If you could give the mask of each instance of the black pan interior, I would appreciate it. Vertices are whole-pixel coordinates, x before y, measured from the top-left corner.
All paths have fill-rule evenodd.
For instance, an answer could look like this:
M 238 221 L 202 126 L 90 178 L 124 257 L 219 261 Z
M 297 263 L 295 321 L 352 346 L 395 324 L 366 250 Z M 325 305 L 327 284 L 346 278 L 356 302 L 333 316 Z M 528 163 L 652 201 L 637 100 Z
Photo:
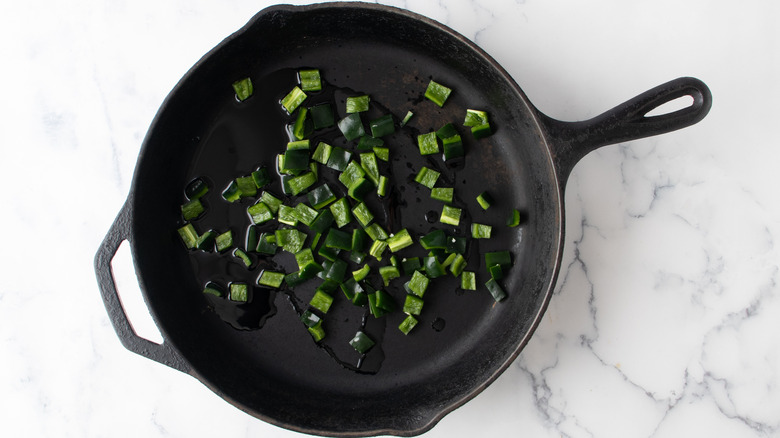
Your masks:
M 420 433 L 492 381 L 524 345 L 548 299 L 559 256 L 561 212 L 560 194 L 545 141 L 524 95 L 499 66 L 474 47 L 426 19 L 387 8 L 348 4 L 301 8 L 279 7 L 262 12 L 248 26 L 204 57 L 172 91 L 150 129 L 141 152 L 133 184 L 133 222 L 132 243 L 138 275 L 151 310 L 165 337 L 192 366 L 192 373 L 220 395 L 254 416 L 296 430 L 319 434 Z M 313 342 L 295 312 L 308 302 L 317 283 L 314 279 L 289 294 L 255 288 L 253 300 L 267 304 L 257 312 L 269 314 L 260 330 L 239 330 L 227 323 L 201 293 L 205 280 L 254 282 L 260 270 L 249 271 L 225 255 L 188 253 L 177 237 L 184 186 L 195 176 L 205 176 L 213 185 L 205 200 L 211 213 L 193 223 L 200 233 L 212 227 L 224 231 L 226 222 L 243 225 L 232 227 L 239 241 L 243 241 L 248 201 L 228 206 L 218 195 L 232 178 L 248 174 L 260 164 L 273 169 L 275 159 L 288 141 L 284 126 L 290 120 L 277 101 L 296 84 L 296 68 L 319 67 L 331 91 L 312 95 L 309 103 L 333 99 L 339 117 L 344 116 L 343 100 L 347 95 L 370 94 L 373 110 L 363 120 L 390 112 L 398 122 L 410 109 L 417 114 L 408 125 L 386 139 L 392 159 L 386 170 L 393 176 L 394 204 L 384 219 L 419 236 L 442 225 L 427 222 L 426 213 L 441 208 L 426 189 L 408 180 L 423 165 L 441 170 L 444 184 L 453 186 L 473 221 L 494 225 L 494 238 L 471 246 L 469 269 L 477 271 L 480 287 L 487 279 L 482 252 L 509 249 L 516 261 L 503 282 L 510 298 L 496 304 L 484 288 L 472 293 L 459 290 L 455 279 L 436 279 L 428 292 L 420 324 L 406 337 L 396 328 L 404 316 L 398 312 L 381 319 L 368 318 L 364 330 L 380 342 L 364 359 L 359 372 L 349 369 Z M 416 135 L 438 129 L 449 121 L 459 126 L 468 151 L 462 166 L 452 169 L 443 166 L 440 157 L 421 157 L 416 149 Z M 366 311 L 336 297 L 326 343 L 335 356 L 348 365 L 356 365 L 360 357 L 346 343 L 359 327 Z M 487 109 L 495 127 L 495 135 L 477 142 L 460 124 L 467 108 Z M 443 109 L 420 97 L 431 78 L 455 89 Z M 236 102 L 230 83 L 248 75 L 255 83 L 255 95 L 244 103 Z M 519 229 L 502 226 L 510 208 L 518 208 L 528 216 Z M 484 213 L 473 199 L 484 189 L 496 195 L 497 203 Z M 279 255 L 272 261 L 292 273 L 296 263 L 291 256 Z M 386 289 L 401 303 L 405 293 L 399 284 Z M 332 145 L 354 148 L 354 144 L 331 136 Z M 323 168 L 322 177 L 334 181 L 335 173 Z M 464 234 L 469 230 L 464 224 L 449 231 Z M 281 194 L 278 183 L 270 191 Z

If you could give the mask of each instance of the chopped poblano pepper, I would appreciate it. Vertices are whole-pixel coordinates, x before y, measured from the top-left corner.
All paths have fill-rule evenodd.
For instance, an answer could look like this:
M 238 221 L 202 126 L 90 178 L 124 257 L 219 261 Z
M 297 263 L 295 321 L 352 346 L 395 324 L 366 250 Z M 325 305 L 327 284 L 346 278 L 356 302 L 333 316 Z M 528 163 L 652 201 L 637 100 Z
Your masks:
M 379 318 L 384 316 L 389 312 L 382 308 L 377 305 L 377 295 L 379 291 L 367 294 L 369 304 L 369 308 L 370 312 L 375 318 Z
M 463 271 L 461 274 L 461 288 L 465 290 L 476 290 L 476 277 L 475 272 L 469 271 Z
M 270 221 L 273 217 L 273 213 L 270 209 L 265 203 L 258 201 L 257 203 L 247 208 L 247 212 L 251 219 L 254 224 L 261 224 Z
M 309 112 L 311 116 L 313 127 L 315 129 L 329 128 L 335 125 L 335 119 L 332 105 L 328 103 L 324 103 L 310 107 Z
M 318 69 L 305 69 L 298 72 L 300 84 L 303 91 L 320 91 L 322 88 L 321 78 L 320 73 Z
M 348 300 L 353 301 L 356 294 L 360 293 L 364 293 L 363 289 L 355 278 L 355 273 L 359 271 L 353 271 L 353 278 L 347 280 L 340 284 L 340 288 Z M 364 265 L 365 268 L 368 265 Z
M 299 277 L 303 280 L 313 278 L 315 275 L 323 270 L 322 266 L 316 262 L 311 248 L 306 248 L 295 254 L 295 258 L 299 268 Z
M 496 302 L 501 301 L 507 297 L 506 293 L 503 289 L 497 282 L 494 278 L 490 278 L 485 284 L 488 290 L 493 297 Z
M 276 243 L 276 239 L 275 234 L 263 233 L 258 237 L 258 244 L 257 242 L 256 252 L 267 255 L 273 255 L 277 252 L 278 247 Z
M 465 156 L 465 152 L 461 137 L 460 135 L 455 135 L 455 136 L 447 138 L 442 141 L 444 153 L 444 161 L 447 161 L 463 157 Z
M 356 147 L 357 151 L 372 151 L 374 147 L 380 147 L 384 146 L 384 140 L 367 135 L 360 137 L 360 138 Z
M 359 354 L 364 354 L 370 350 L 376 343 L 367 335 L 363 331 L 358 331 L 353 338 L 349 343 Z
M 306 93 L 299 87 L 295 86 L 281 101 L 282 106 L 286 109 L 289 114 L 293 113 L 307 97 Z
M 298 223 L 298 218 L 295 212 L 295 208 L 285 205 L 280 205 L 278 213 L 277 220 L 281 223 L 292 226 L 296 226 Z
M 295 149 L 288 149 L 283 155 L 283 159 L 280 168 L 280 172 L 293 174 L 297 171 L 302 171 L 308 169 L 310 156 L 309 155 L 309 149 L 297 148 Z
M 356 180 L 349 186 L 348 191 L 348 195 L 352 198 L 358 201 L 363 201 L 366 195 L 368 195 L 375 186 L 369 179 L 363 178 L 361 177 Z
M 229 287 L 229 298 L 231 301 L 242 302 L 248 302 L 248 286 L 244 283 L 231 283 Z
M 411 330 L 417 325 L 418 321 L 415 317 L 411 315 L 407 315 L 405 319 L 401 323 L 399 326 L 399 330 L 407 336 Z
M 369 250 L 369 255 L 371 255 L 380 262 L 382 259 L 382 255 L 388 246 L 387 242 L 380 240 L 375 240 L 371 246 Z
M 380 147 L 376 146 L 372 148 L 372 149 L 378 159 L 387 162 L 389 161 L 389 148 L 385 147 Z
M 336 228 L 331 228 L 328 233 L 326 237 L 324 242 L 324 246 L 330 248 L 336 248 L 347 251 L 351 250 L 352 246 L 352 235 L 349 233 L 340 230 Z
M 439 152 L 439 148 L 437 139 L 436 132 L 432 132 L 424 134 L 418 135 L 417 139 L 420 155 L 428 155 L 435 154 Z
M 347 199 L 345 198 L 340 198 L 329 206 L 329 208 L 336 222 L 338 228 L 340 228 L 352 221 L 352 217 Z
M 265 186 L 271 182 L 271 178 L 267 168 L 265 167 L 261 167 L 254 171 L 251 175 L 256 187 L 259 189 Z
M 451 203 L 453 199 L 454 193 L 454 188 L 431 188 L 431 198 L 437 200 L 449 203 Z
M 379 272 L 381 277 L 382 277 L 384 286 L 387 287 L 392 279 L 399 278 L 400 276 L 400 272 L 398 268 L 394 266 L 384 266 L 379 268 Z
M 406 114 L 405 116 L 400 123 L 401 128 L 402 127 L 404 126 L 410 121 L 414 114 L 410 109 Z
M 374 185 L 377 185 L 379 181 L 379 170 L 378 165 L 377 158 L 374 152 L 360 153 L 360 164 L 364 171 L 367 177 L 371 180 Z
M 303 203 L 298 203 L 294 209 L 294 213 L 298 220 L 305 225 L 310 226 L 316 218 L 318 214 L 316 210 Z
M 336 282 L 337 284 L 343 281 L 345 278 L 348 266 L 346 262 L 340 259 L 337 259 L 332 262 L 330 266 L 324 273 L 324 278 Z
M 346 113 L 356 113 L 368 111 L 370 99 L 369 95 L 362 95 L 360 96 L 347 97 L 346 102 Z
M 250 257 L 242 250 L 239 248 L 235 248 L 233 252 L 234 256 L 240 259 L 247 268 L 251 266 L 252 265 L 252 261 Z
M 268 191 L 264 191 L 259 199 L 259 201 L 265 204 L 269 209 L 272 213 L 277 214 L 280 206 L 282 205 L 283 201 L 269 192 Z
M 437 137 L 442 140 L 458 135 L 458 133 L 455 127 L 452 123 L 446 123 L 443 127 L 436 131 Z
M 240 198 L 251 197 L 256 196 L 257 191 L 257 187 L 254 180 L 250 175 L 245 177 L 239 177 L 235 179 L 236 184 L 239 190 Z
M 371 121 L 369 125 L 372 134 L 371 135 L 376 138 L 391 134 L 395 132 L 394 122 L 391 114 L 387 114 L 377 119 Z
M 318 310 L 323 313 L 327 313 L 331 306 L 333 302 L 333 297 L 327 293 L 321 290 L 317 290 L 309 303 L 310 306 Z
M 468 127 L 472 127 L 481 125 L 485 124 L 489 122 L 487 113 L 485 111 L 472 109 L 467 109 L 465 119 L 463 125 Z
M 276 244 L 284 250 L 294 254 L 301 251 L 307 237 L 305 233 L 293 228 L 284 228 L 275 230 Z
M 200 216 L 205 210 L 203 205 L 200 200 L 201 199 L 196 198 L 187 202 L 181 206 L 182 215 L 185 221 L 189 221 L 194 219 Z
M 350 250 L 353 252 L 364 252 L 368 245 L 369 241 L 369 237 L 367 233 L 363 229 L 359 228 L 354 228 L 352 235 L 351 246 Z
M 290 190 L 292 195 L 296 196 L 304 192 L 313 185 L 317 182 L 317 175 L 313 172 L 308 172 L 298 176 L 293 177 L 288 180 Z
M 281 272 L 270 271 L 265 269 L 260 275 L 257 281 L 258 285 L 274 288 L 279 288 L 281 285 L 285 278 L 285 274 Z
M 492 252 L 485 253 L 485 266 L 492 266 L 498 264 L 503 268 L 508 269 L 512 264 L 511 257 L 511 253 L 508 251 L 498 251 Z
M 492 231 L 492 226 L 483 224 L 473 223 L 472 222 L 471 227 L 472 238 L 477 239 L 490 239 Z
M 339 175 L 338 179 L 344 186 L 348 188 L 357 180 L 365 176 L 365 172 L 360 164 L 354 161 L 350 161 L 345 170 Z
M 307 327 L 308 332 L 310 333 L 315 342 L 319 343 L 326 335 L 324 330 L 322 327 L 322 321 L 320 321 L 311 327 Z
M 451 89 L 432 80 L 431 79 L 425 92 L 425 97 L 437 104 L 440 107 L 442 107 L 452 91 Z
M 228 249 L 233 246 L 233 237 L 232 232 L 233 231 L 229 230 L 217 236 L 215 240 L 217 251 L 222 252 Z
M 377 187 L 377 195 L 381 197 L 383 197 L 387 195 L 388 185 L 388 180 L 389 181 L 387 177 L 383 175 L 380 175 L 379 181 Z
M 423 264 L 425 271 L 425 276 L 430 279 L 438 278 L 445 275 L 445 267 L 438 261 L 436 257 L 429 256 L 423 258 Z
M 401 261 L 401 265 L 402 269 L 404 275 L 412 275 L 415 270 L 423 269 L 419 257 L 413 257 L 411 258 L 405 258 Z
M 214 230 L 209 230 L 198 237 L 195 247 L 200 250 L 206 251 L 210 251 L 214 249 L 215 240 L 218 234 Z
M 325 209 L 320 211 L 318 215 L 315 219 L 310 226 L 310 228 L 317 233 L 322 234 L 326 232 L 334 222 L 334 217 L 332 213 L 329 209 Z
M 439 172 L 432 169 L 423 166 L 416 176 L 415 181 L 431 189 L 433 188 L 440 175 Z
M 225 292 L 223 288 L 217 284 L 213 282 L 208 282 L 205 286 L 203 292 L 205 294 L 221 297 L 225 295 Z
M 327 184 L 323 184 L 309 192 L 307 196 L 309 202 L 316 210 L 320 210 L 327 206 L 336 200 L 336 197 L 330 188 Z
M 512 209 L 512 210 L 507 221 L 507 226 L 512 227 L 516 227 L 520 225 L 521 219 L 521 215 L 520 211 L 516 209 Z
M 478 195 L 476 199 L 479 204 L 482 208 L 483 210 L 487 210 L 494 202 L 494 201 L 492 197 L 488 192 L 484 191 Z
M 436 249 L 442 249 L 446 248 L 447 240 L 446 232 L 442 229 L 437 229 L 427 234 L 420 239 L 420 243 L 423 248 L 427 250 Z
M 498 281 L 499 280 L 503 279 L 503 271 L 501 267 L 501 265 L 497 264 L 488 267 L 488 271 L 491 277 L 492 278 Z
M 247 77 L 236 81 L 231 85 L 235 93 L 236 97 L 239 101 L 243 101 L 247 99 L 252 96 L 254 90 L 251 78 Z
M 299 140 L 288 142 L 286 148 L 287 151 L 298 150 L 304 150 L 308 151 L 311 147 L 311 143 L 309 139 L 299 139 Z
M 458 227 L 460 220 L 462 209 L 454 207 L 448 205 L 444 205 L 441 213 L 440 222 Z
M 486 124 L 475 126 L 470 129 L 474 137 L 475 138 L 480 139 L 485 138 L 492 135 L 492 129 L 490 124 L 486 122 Z
M 413 244 L 413 241 L 407 229 L 404 228 L 386 239 L 389 249 L 394 253 L 403 249 Z
M 209 190 L 207 183 L 201 178 L 196 178 L 190 182 L 185 189 L 185 194 L 188 199 L 192 200 L 200 198 L 206 194 Z
M 389 235 L 383 227 L 377 223 L 373 223 L 364 229 L 370 238 L 375 241 L 377 240 L 381 240 L 383 241 L 388 239 Z
M 467 264 L 467 260 L 463 255 L 459 254 L 455 254 L 455 258 L 452 262 L 449 267 L 451 272 L 455 277 L 460 276 L 463 272 Z
M 191 249 L 195 248 L 199 237 L 197 232 L 192 224 L 188 223 L 177 230 L 180 237 L 182 241 L 187 249 Z
M 300 107 L 295 121 L 292 128 L 293 137 L 299 140 L 305 139 L 307 137 L 312 133 L 314 128 L 312 122 L 308 118 L 308 108 L 304 107 Z
M 361 119 L 359 113 L 351 113 L 338 122 L 338 126 L 345 138 L 349 141 L 360 138 L 365 135 L 365 130 Z
M 317 314 L 308 309 L 302 313 L 300 318 L 303 323 L 308 327 L 313 327 L 319 323 L 320 323 L 321 319 Z
M 351 152 L 339 147 L 333 147 L 327 162 L 326 166 L 333 169 L 337 171 L 344 171 L 350 162 L 351 156 Z
M 332 146 L 324 142 L 319 142 L 319 143 L 312 156 L 312 160 L 313 160 L 322 164 L 327 165 L 330 156 L 332 151 Z
M 352 272 L 352 274 L 354 281 L 358 282 L 364 280 L 368 275 L 370 271 L 370 266 L 367 264 L 365 264 L 360 267 L 362 268 Z
M 229 202 L 234 202 L 239 199 L 240 199 L 241 193 L 235 180 L 233 180 L 222 193 L 222 198 Z
M 368 226 L 374 218 L 373 214 L 370 211 L 364 202 L 359 202 L 352 210 L 353 215 L 363 227 Z
M 403 307 L 403 312 L 409 315 L 420 315 L 424 304 L 423 300 L 417 296 L 410 294 L 406 294 L 405 301 Z
M 415 295 L 421 298 L 423 297 L 426 291 L 430 281 L 430 279 L 419 271 L 415 270 L 411 278 L 408 283 L 408 287 L 411 292 Z

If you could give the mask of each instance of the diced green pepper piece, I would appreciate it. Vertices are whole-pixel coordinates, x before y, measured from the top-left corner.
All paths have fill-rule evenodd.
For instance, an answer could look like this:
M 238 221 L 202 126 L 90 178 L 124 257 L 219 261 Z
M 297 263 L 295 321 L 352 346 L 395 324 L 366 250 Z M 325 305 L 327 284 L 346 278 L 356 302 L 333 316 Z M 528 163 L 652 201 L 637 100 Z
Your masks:
M 507 294 L 494 278 L 490 278 L 485 284 L 488 290 L 491 294 L 496 302 L 501 301 L 506 298 Z
M 443 229 L 437 229 L 433 231 L 420 238 L 420 244 L 423 248 L 427 250 L 436 249 L 442 249 L 446 248 L 447 240 L 447 236 Z
M 433 188 L 440 175 L 439 172 L 432 169 L 423 166 L 415 177 L 415 182 L 419 183 L 431 189 Z
M 298 203 L 294 209 L 294 213 L 298 220 L 305 225 L 310 226 L 316 218 L 318 214 L 316 210 L 303 203 Z
M 448 205 L 444 205 L 441 213 L 440 222 L 451 225 L 455 226 L 459 225 L 460 218 L 462 210 L 459 208 L 453 207 Z
M 436 131 L 436 134 L 439 139 L 444 140 L 459 135 L 455 127 L 452 123 L 446 123 L 443 127 Z
M 374 147 L 380 147 L 384 146 L 384 141 L 380 138 L 375 138 L 371 136 L 365 135 L 360 137 L 356 150 L 361 151 L 372 151 Z
M 381 197 L 383 197 L 387 195 L 388 188 L 389 184 L 389 181 L 387 177 L 383 175 L 380 175 L 379 180 L 377 187 L 377 195 Z
M 389 135 L 395 132 L 394 122 L 391 114 L 388 114 L 381 117 L 370 122 L 370 129 L 373 137 L 382 137 L 386 135 Z
M 355 228 L 353 231 L 352 236 L 351 246 L 350 250 L 354 252 L 364 252 L 368 245 L 369 241 L 369 237 L 367 233 L 363 229 L 359 228 Z
M 308 137 L 314 131 L 313 124 L 308 117 L 309 112 L 308 108 L 304 107 L 299 107 L 297 114 L 296 119 L 293 125 L 292 130 L 293 137 L 298 140 L 302 140 Z
M 487 210 L 493 203 L 494 201 L 492 197 L 488 192 L 484 191 L 478 195 L 476 199 L 479 204 L 483 209 L 483 210 Z
M 251 266 L 252 265 L 252 261 L 250 257 L 242 250 L 239 248 L 235 248 L 233 252 L 234 256 L 240 259 L 247 268 Z
M 492 278 L 498 281 L 499 280 L 503 279 L 503 269 L 502 271 L 501 265 L 497 264 L 488 267 L 488 271 L 491 277 Z
M 471 228 L 472 238 L 477 239 L 490 239 L 492 231 L 492 226 L 484 224 L 472 223 Z
M 257 190 L 254 180 L 250 175 L 245 177 L 239 177 L 235 179 L 236 184 L 239 190 L 241 198 L 247 197 L 251 197 L 256 196 Z
M 400 272 L 398 268 L 394 266 L 384 266 L 379 268 L 379 272 L 381 277 L 382 277 L 384 286 L 387 287 L 392 279 L 400 277 Z
M 435 187 L 431 189 L 431 198 L 437 200 L 449 203 L 451 203 L 453 199 L 454 195 L 454 188 L 445 188 L 441 187 L 437 188 Z
M 309 111 L 312 121 L 314 129 L 328 128 L 335 125 L 335 119 L 332 105 L 328 103 L 325 103 L 309 107 Z
M 373 214 L 370 211 L 364 202 L 359 202 L 352 210 L 353 215 L 363 227 L 368 226 L 374 218 Z
M 265 270 L 261 272 L 261 273 L 257 281 L 258 285 L 274 288 L 279 288 L 283 282 L 285 278 L 285 274 L 281 272 L 269 271 L 270 270 Z
M 430 279 L 437 278 L 445 275 L 445 267 L 438 261 L 436 257 L 429 256 L 423 258 L 423 266 L 425 270 L 425 276 Z
M 422 265 L 419 257 L 413 257 L 409 258 L 405 258 L 401 261 L 401 265 L 404 275 L 412 275 L 414 271 L 422 269 Z
M 210 230 L 199 236 L 195 245 L 197 249 L 205 251 L 209 251 L 213 250 L 216 238 L 218 234 L 214 230 Z
M 378 159 L 387 162 L 389 161 L 389 148 L 385 147 L 374 146 L 372 149 Z
M 304 244 L 307 237 L 306 234 L 296 229 L 290 228 L 284 228 L 275 230 L 276 244 L 284 250 L 294 254 L 302 250 Z
M 465 268 L 467 264 L 467 260 L 463 255 L 459 254 L 453 254 L 456 256 L 452 262 L 449 267 L 450 271 L 453 275 L 457 277 L 461 275 Z
M 282 106 L 287 110 L 288 114 L 292 114 L 298 107 L 307 97 L 306 93 L 299 87 L 295 86 L 281 101 Z
M 321 78 L 320 73 L 318 69 L 306 69 L 302 70 L 299 70 L 298 75 L 302 90 L 307 91 L 320 91 L 322 88 Z
M 280 172 L 290 172 L 306 170 L 309 168 L 309 151 L 307 147 L 306 149 L 300 148 L 293 149 L 287 149 L 283 156 L 284 158 L 282 168 L 280 168 Z
M 488 114 L 484 111 L 472 109 L 467 109 L 465 119 L 463 125 L 465 126 L 472 127 L 482 125 L 488 123 Z
M 410 121 L 414 114 L 410 109 L 406 114 L 405 116 L 400 123 L 401 128 L 402 127 L 404 126 Z
M 361 268 L 355 271 L 352 271 L 352 275 L 355 282 L 358 282 L 364 280 L 368 275 L 370 271 L 370 266 L 367 264 L 363 264 Z
M 246 252 L 251 252 L 255 251 L 257 246 L 258 240 L 258 228 L 254 225 L 250 225 L 247 229 L 246 235 L 245 248 Z
M 235 180 L 233 180 L 222 193 L 222 198 L 229 202 L 234 202 L 240 198 L 241 193 Z
M 257 189 L 261 188 L 265 186 L 271 182 L 271 178 L 268 170 L 266 167 L 262 167 L 252 172 L 251 177 Z
M 375 305 L 377 308 L 382 309 L 387 312 L 392 312 L 397 309 L 397 305 L 391 294 L 385 291 L 380 289 L 375 292 Z
M 321 290 L 317 290 L 309 303 L 310 306 L 318 310 L 323 313 L 327 313 L 333 302 L 333 297 L 327 293 Z
M 182 241 L 187 249 L 192 249 L 196 247 L 197 243 L 199 237 L 197 232 L 192 224 L 188 223 L 177 230 L 178 233 Z
M 319 142 L 317 147 L 314 152 L 311 159 L 322 164 L 327 165 L 330 156 L 332 151 L 332 146 L 324 142 Z
M 327 162 L 326 166 L 333 169 L 337 171 L 344 171 L 350 162 L 351 156 L 351 152 L 339 147 L 333 147 L 330 155 Z
M 438 153 L 439 151 L 438 140 L 437 142 L 436 132 L 432 132 L 424 134 L 418 135 L 417 139 L 420 155 L 429 155 Z
M 424 304 L 423 300 L 417 296 L 411 294 L 407 294 L 405 300 L 402 310 L 405 313 L 409 315 L 420 315 Z
M 303 323 L 308 327 L 313 327 L 321 322 L 321 318 L 315 313 L 308 309 L 302 313 L 300 318 Z
M 348 266 L 347 263 L 340 259 L 336 259 L 330 264 L 329 268 L 324 271 L 323 275 L 324 279 L 331 280 L 337 283 L 337 284 L 343 282 L 345 278 Z
M 309 151 L 311 147 L 311 141 L 308 139 L 299 139 L 299 140 L 287 142 L 286 151 L 300 150 L 304 150 Z
M 384 316 L 389 312 L 382 308 L 377 305 L 377 298 L 378 290 L 377 292 L 369 293 L 367 296 L 369 304 L 369 308 L 370 312 L 375 318 L 379 318 Z
M 382 255 L 388 246 L 386 242 L 381 240 L 375 240 L 372 244 L 369 250 L 369 254 L 379 261 L 383 260 L 382 259 Z
M 280 206 L 282 205 L 283 201 L 279 198 L 267 191 L 265 191 L 260 195 L 259 201 L 266 205 L 272 213 L 277 214 Z
M 481 125 L 475 126 L 470 129 L 474 137 L 475 138 L 480 139 L 485 138 L 492 135 L 492 129 L 490 123 L 486 123 Z
M 442 107 L 452 91 L 451 89 L 432 80 L 431 79 L 425 92 L 425 97 L 437 104 L 440 107 Z
M 326 232 L 330 227 L 334 221 L 334 217 L 332 213 L 329 209 L 321 210 L 318 215 L 309 227 L 317 233 L 322 234 Z
M 460 158 L 465 156 L 465 151 L 460 134 L 455 136 L 442 140 L 444 154 L 444 161 L 454 160 L 452 159 Z
M 363 178 L 358 178 L 349 186 L 348 191 L 348 195 L 352 198 L 358 201 L 363 201 L 366 195 L 367 195 L 372 191 L 375 186 L 369 179 Z
M 274 255 L 276 252 L 278 247 L 276 243 L 276 239 L 275 234 L 271 233 L 262 233 L 258 238 L 258 244 L 257 242 L 256 252 L 263 254 L 270 255 Z
M 497 251 L 495 252 L 489 252 L 485 254 L 485 266 L 492 266 L 497 264 L 506 269 L 512 266 L 511 253 L 508 251 Z
M 360 117 L 359 113 L 351 113 L 338 122 L 338 126 L 345 138 L 349 141 L 359 138 L 365 135 L 365 130 Z
M 430 279 L 419 271 L 415 270 L 411 278 L 408 283 L 408 287 L 411 292 L 415 295 L 421 298 L 423 297 L 426 291 L 430 281 Z
M 310 333 L 315 342 L 319 343 L 325 336 L 325 332 L 322 326 L 322 322 L 321 320 L 312 327 L 307 327 L 308 332 Z
M 388 244 L 389 249 L 394 253 L 399 251 L 413 244 L 413 241 L 407 229 L 404 228 L 394 234 L 386 240 Z
M 273 219 L 273 213 L 265 203 L 259 201 L 251 206 L 247 208 L 247 212 L 251 219 L 253 224 L 260 224 L 264 223 Z
M 185 221 L 189 221 L 194 219 L 200 216 L 205 210 L 205 209 L 200 200 L 196 198 L 187 202 L 181 206 L 182 215 Z
M 369 95 L 363 95 L 357 96 L 347 97 L 346 102 L 346 113 L 356 113 L 368 111 L 370 99 Z
M 476 277 L 475 272 L 469 271 L 463 271 L 461 274 L 461 288 L 465 290 L 476 290 Z
M 348 279 L 340 284 L 340 288 L 349 301 L 353 301 L 356 294 L 365 292 L 358 282 L 354 277 L 355 272 L 353 272 L 353 278 Z
M 445 252 L 450 253 L 465 254 L 467 249 L 468 241 L 468 237 L 448 236 L 445 247 Z
M 408 335 L 411 330 L 418 324 L 418 320 L 411 315 L 407 315 L 405 319 L 401 323 L 398 327 L 400 331 L 406 335 Z
M 516 227 L 520 225 L 521 219 L 521 215 L 520 211 L 516 209 L 512 209 L 512 210 L 507 220 L 507 226 L 512 227 Z
M 201 178 L 195 178 L 186 186 L 185 190 L 185 194 L 188 199 L 192 200 L 200 198 L 204 196 L 209 190 L 207 183 Z
M 228 249 L 233 246 L 233 237 L 232 232 L 233 231 L 229 230 L 217 236 L 215 240 L 217 251 L 222 252 Z
M 336 228 L 331 228 L 328 233 L 326 237 L 324 242 L 324 246 L 330 248 L 336 248 L 349 251 L 352 247 L 352 235 L 349 233 L 340 230 Z
M 352 219 L 348 202 L 346 198 L 341 198 L 329 206 L 329 208 L 336 222 L 338 229 L 349 223 Z
M 360 153 L 360 164 L 364 171 L 367 177 L 371 180 L 374 185 L 378 184 L 380 175 L 378 165 L 377 158 L 374 152 Z
M 247 77 L 236 81 L 231 85 L 235 93 L 236 97 L 239 101 L 243 101 L 247 99 L 252 96 L 254 91 L 252 82 L 251 78 Z
M 356 180 L 365 176 L 365 172 L 360 164 L 354 161 L 350 161 L 345 170 L 340 174 L 338 178 L 341 183 L 348 189 Z
M 370 225 L 364 229 L 370 238 L 375 241 L 380 240 L 384 241 L 388 239 L 389 235 L 385 229 L 382 226 L 375 222 Z
M 359 354 L 364 354 L 370 350 L 376 343 L 367 335 L 363 331 L 358 331 L 353 338 L 349 343 Z
M 203 292 L 205 294 L 221 297 L 225 295 L 225 292 L 223 288 L 217 284 L 213 282 L 208 282 L 205 286 Z
M 320 210 L 327 206 L 336 200 L 336 197 L 330 188 L 327 184 L 323 184 L 309 192 L 307 196 L 309 202 L 316 210 Z
M 313 172 L 308 172 L 298 176 L 293 177 L 288 180 L 289 187 L 292 195 L 296 196 L 302 193 L 312 186 L 317 182 L 317 175 Z
M 298 217 L 296 213 L 294 208 L 286 205 L 280 205 L 278 213 L 277 220 L 281 223 L 292 226 L 296 226 L 298 223 Z
M 248 302 L 248 288 L 247 284 L 243 283 L 231 283 L 229 287 L 229 298 L 231 301 L 242 302 Z
M 322 266 L 315 261 L 311 248 L 305 248 L 294 255 L 299 268 L 299 276 L 301 280 L 312 279 L 315 275 L 323 270 Z

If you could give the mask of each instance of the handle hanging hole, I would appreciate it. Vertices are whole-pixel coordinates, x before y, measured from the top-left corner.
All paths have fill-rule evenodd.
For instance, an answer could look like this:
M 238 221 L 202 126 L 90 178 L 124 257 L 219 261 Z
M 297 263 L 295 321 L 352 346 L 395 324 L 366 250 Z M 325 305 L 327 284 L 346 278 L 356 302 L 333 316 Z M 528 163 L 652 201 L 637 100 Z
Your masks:
M 684 95 L 663 104 L 653 109 L 644 115 L 647 117 L 652 117 L 670 114 L 683 109 L 691 107 L 694 103 L 694 98 L 689 95 Z
M 162 344 L 164 340 L 151 315 L 144 301 L 136 276 L 129 242 L 123 241 L 120 245 L 111 262 L 112 271 L 121 305 L 136 335 L 157 344 Z

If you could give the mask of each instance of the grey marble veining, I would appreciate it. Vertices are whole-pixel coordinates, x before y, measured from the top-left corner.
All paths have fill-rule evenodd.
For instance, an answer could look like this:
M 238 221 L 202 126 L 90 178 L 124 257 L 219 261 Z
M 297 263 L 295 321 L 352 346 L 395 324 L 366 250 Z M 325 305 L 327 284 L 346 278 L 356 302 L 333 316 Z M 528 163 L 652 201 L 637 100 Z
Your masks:
M 711 87 L 715 101 L 710 115 L 698 125 L 672 134 L 606 147 L 588 155 L 575 168 L 566 188 L 566 239 L 561 271 L 553 299 L 536 333 L 515 363 L 486 391 L 446 417 L 425 436 L 640 437 L 780 437 L 780 299 L 778 295 L 778 240 L 780 213 L 776 167 L 780 159 L 774 127 L 778 118 L 778 7 L 774 1 L 658 1 L 418 0 L 378 2 L 407 8 L 453 27 L 487 51 L 516 79 L 534 105 L 552 117 L 568 120 L 587 119 L 659 83 L 684 75 L 697 76 Z M 157 109 L 179 78 L 205 53 L 271 2 L 91 1 L 81 3 L 19 2 L 0 5 L 0 45 L 5 63 L 0 89 L 0 199 L 3 211 L 4 249 L 0 254 L 0 435 L 38 437 L 299 436 L 251 418 L 220 399 L 195 379 L 126 351 L 119 343 L 100 300 L 92 265 L 95 251 L 128 193 L 140 144 Z

